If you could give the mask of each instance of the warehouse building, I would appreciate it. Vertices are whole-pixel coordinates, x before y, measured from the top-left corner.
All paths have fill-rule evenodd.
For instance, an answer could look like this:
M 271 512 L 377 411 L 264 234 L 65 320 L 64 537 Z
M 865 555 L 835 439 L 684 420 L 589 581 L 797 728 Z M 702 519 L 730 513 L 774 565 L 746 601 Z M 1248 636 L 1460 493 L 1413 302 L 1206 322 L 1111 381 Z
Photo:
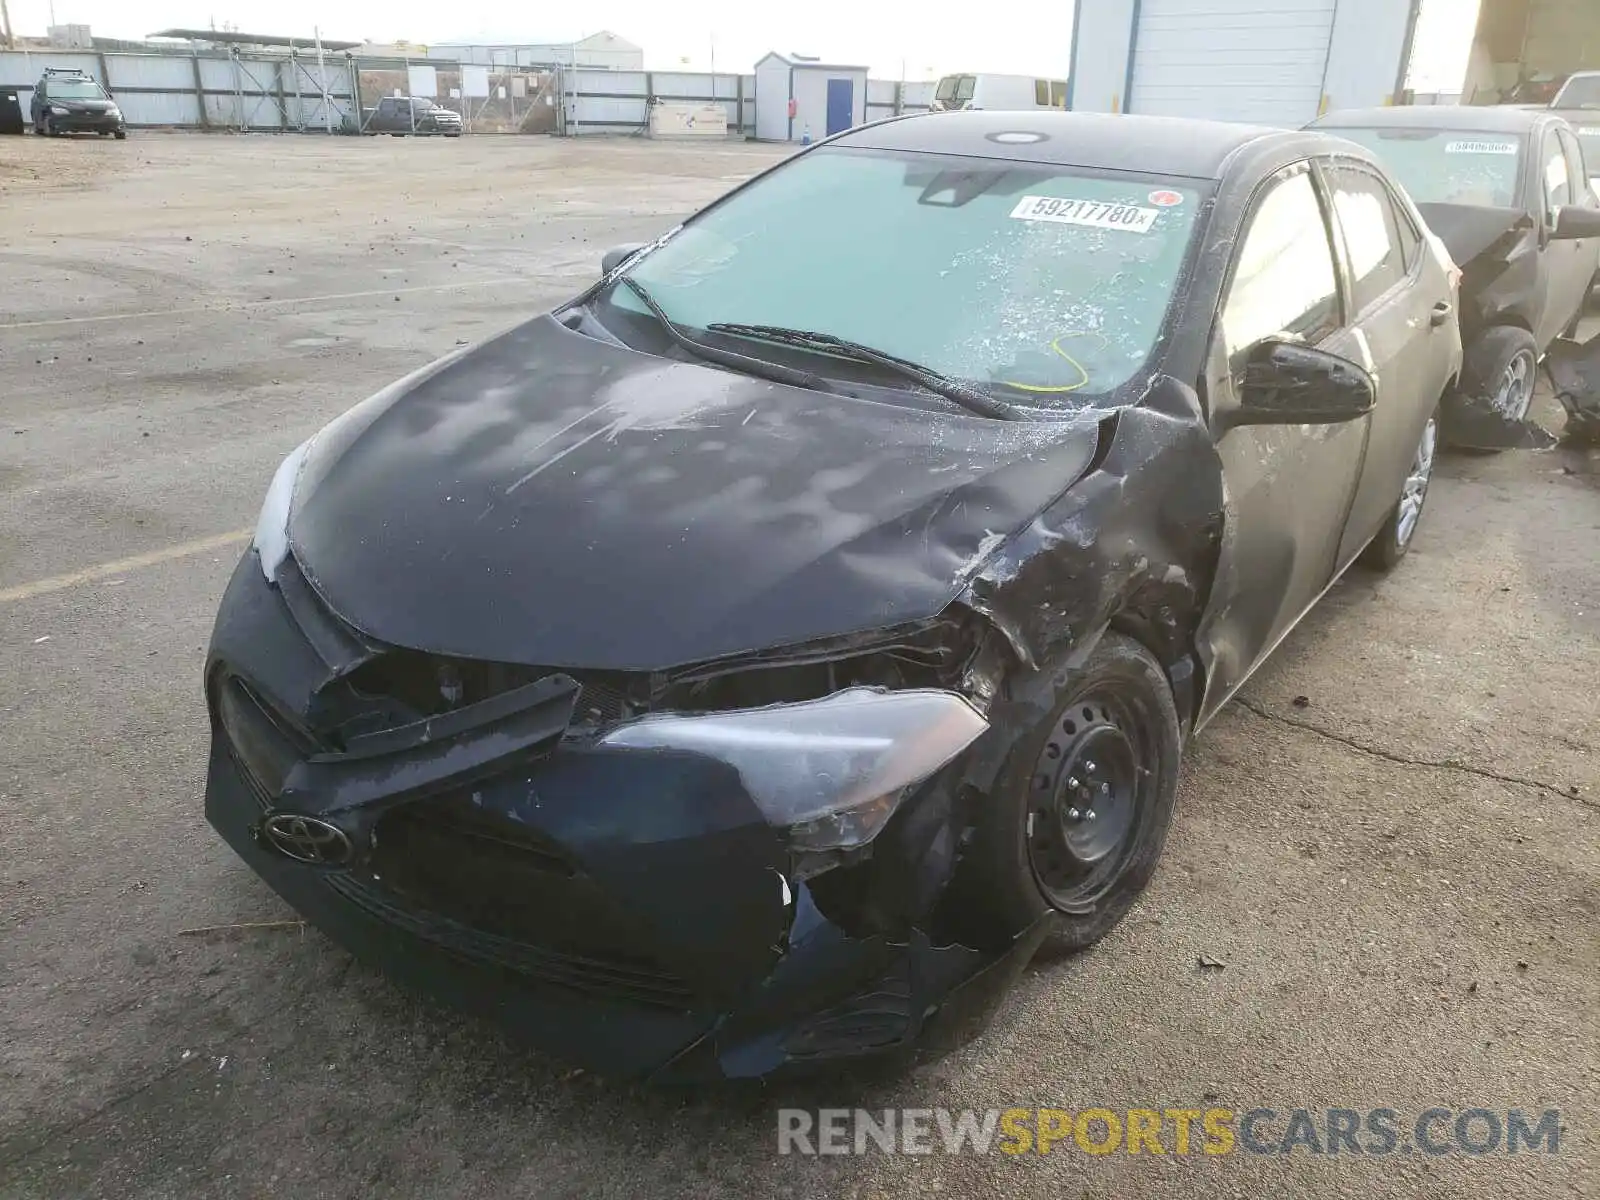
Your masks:
M 1078 110 L 1203 117 L 1286 126 L 1300 125 L 1331 109 L 1405 103 L 1420 19 L 1427 0 L 1075 0 L 1074 37 L 1068 106 Z M 1469 59 L 1458 82 L 1428 90 L 1487 103 L 1504 98 L 1519 79 L 1600 67 L 1600 0 L 1481 0 Z

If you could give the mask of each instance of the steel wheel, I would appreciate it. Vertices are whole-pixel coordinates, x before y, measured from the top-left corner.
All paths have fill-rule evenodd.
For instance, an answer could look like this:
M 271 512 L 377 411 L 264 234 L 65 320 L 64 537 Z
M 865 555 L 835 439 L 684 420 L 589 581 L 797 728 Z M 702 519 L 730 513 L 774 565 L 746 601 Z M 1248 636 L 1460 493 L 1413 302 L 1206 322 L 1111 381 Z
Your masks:
M 1396 532 L 1396 539 L 1401 547 L 1408 545 L 1414 533 L 1423 508 L 1433 469 L 1437 442 L 1437 419 L 1431 416 L 1426 425 L 1411 468 L 1406 479 L 1398 505 Z
M 1503 415 L 1516 420 L 1525 419 L 1531 406 L 1535 390 L 1537 364 L 1532 353 L 1525 350 L 1516 354 L 1507 364 L 1492 402 L 1494 408 Z
M 1142 706 L 1131 703 L 1111 688 L 1101 688 L 1078 699 L 1060 718 L 1036 760 L 1025 831 L 1028 862 L 1040 892 L 1052 907 L 1066 914 L 1091 912 L 1107 888 L 1121 875 L 1130 854 L 1143 835 L 1156 805 L 1156 782 L 1144 765 L 1153 753 L 1154 737 Z

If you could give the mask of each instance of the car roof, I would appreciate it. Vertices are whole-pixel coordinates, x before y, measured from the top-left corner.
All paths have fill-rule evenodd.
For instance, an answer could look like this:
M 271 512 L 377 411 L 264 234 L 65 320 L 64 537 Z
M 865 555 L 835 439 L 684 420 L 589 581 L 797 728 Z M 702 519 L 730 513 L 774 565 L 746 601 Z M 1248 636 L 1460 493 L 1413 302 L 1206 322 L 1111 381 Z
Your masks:
M 893 118 L 856 128 L 829 141 L 840 146 L 944 154 L 1204 179 L 1221 179 L 1237 153 L 1249 150 L 1313 153 L 1346 147 L 1336 139 L 1310 132 L 1210 121 L 1136 115 L 1023 110 L 932 113 Z M 1007 140 L 1007 135 L 1035 135 L 1035 141 Z
M 1310 128 L 1330 129 L 1347 128 L 1393 128 L 1432 129 L 1509 134 L 1529 133 L 1550 118 L 1549 109 L 1541 107 L 1457 105 L 1421 105 L 1341 110 L 1327 114 L 1311 124 Z

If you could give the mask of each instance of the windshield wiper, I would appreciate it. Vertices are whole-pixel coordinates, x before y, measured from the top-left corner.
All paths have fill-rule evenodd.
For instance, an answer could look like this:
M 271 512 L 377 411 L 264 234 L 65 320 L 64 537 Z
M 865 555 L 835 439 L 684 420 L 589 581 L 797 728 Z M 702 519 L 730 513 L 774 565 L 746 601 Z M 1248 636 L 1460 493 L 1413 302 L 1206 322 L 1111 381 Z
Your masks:
M 618 281 L 630 289 L 658 321 L 676 344 L 695 357 L 748 374 L 791 386 L 830 392 L 835 390 L 817 374 L 765 361 L 707 345 L 690 336 L 668 316 L 644 286 L 631 277 L 624 275 Z
M 706 326 L 710 332 L 767 340 L 775 343 L 828 352 L 859 362 L 881 366 L 906 378 L 978 415 L 999 420 L 1019 420 L 1019 413 L 1012 405 L 997 399 L 963 382 L 950 378 L 921 365 L 877 349 L 828 334 L 769 325 L 720 322 Z

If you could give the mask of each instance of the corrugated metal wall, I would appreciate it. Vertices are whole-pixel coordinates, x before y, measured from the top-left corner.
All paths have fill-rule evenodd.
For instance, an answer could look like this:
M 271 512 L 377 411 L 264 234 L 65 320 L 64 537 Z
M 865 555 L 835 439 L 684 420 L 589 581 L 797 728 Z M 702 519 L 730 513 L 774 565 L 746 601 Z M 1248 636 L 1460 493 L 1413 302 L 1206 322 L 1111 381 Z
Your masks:
M 171 53 L 94 53 L 43 51 L 0 51 L 0 87 L 17 87 L 25 113 L 36 81 L 47 67 L 82 69 L 106 83 L 132 127 L 170 126 L 270 131 L 325 128 L 327 121 L 321 99 L 322 81 L 314 55 L 175 51 Z M 754 75 L 580 69 L 558 71 L 554 88 L 563 118 L 557 128 L 567 134 L 615 134 L 646 131 L 651 100 L 717 103 L 726 113 L 730 134 L 754 137 L 756 109 Z M 370 108 L 380 96 L 353 83 L 360 72 L 405 71 L 406 59 L 349 59 L 338 53 L 325 59 L 325 79 L 334 130 L 358 124 L 356 92 L 361 90 L 360 104 Z M 866 120 L 927 108 L 933 84 L 869 81 Z M 459 108 L 461 101 L 442 99 L 448 105 Z
M 48 51 L 0 51 L 0 87 L 18 87 L 25 111 L 31 100 L 33 87 L 46 68 L 83 70 L 105 83 L 122 110 L 130 127 L 209 127 L 258 130 L 324 129 L 327 123 L 320 93 L 325 80 L 333 126 L 337 130 L 353 111 L 354 102 L 349 63 L 342 55 L 330 55 L 320 69 L 313 55 L 198 53 L 67 53 Z
M 755 133 L 755 88 L 753 75 L 672 72 L 642 72 L 583 69 L 558 71 L 558 94 L 562 96 L 566 118 L 564 132 L 571 134 L 613 134 L 643 131 L 648 127 L 648 111 L 652 98 L 668 102 L 716 103 L 724 110 L 730 133 L 742 131 L 749 136 Z

